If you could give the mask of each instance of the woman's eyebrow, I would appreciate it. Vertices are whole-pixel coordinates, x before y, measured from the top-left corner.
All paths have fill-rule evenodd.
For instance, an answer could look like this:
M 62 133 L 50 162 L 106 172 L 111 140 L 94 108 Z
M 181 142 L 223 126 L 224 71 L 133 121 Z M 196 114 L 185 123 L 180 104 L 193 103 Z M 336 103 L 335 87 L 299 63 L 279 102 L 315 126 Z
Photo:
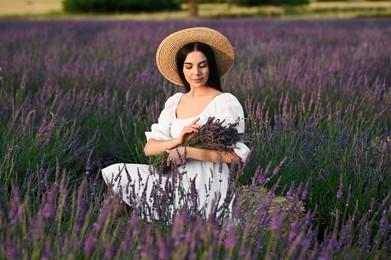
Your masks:
M 184 64 L 188 64 L 191 65 L 194 63 L 188 62 L 185 61 Z M 200 62 L 199 63 L 199 64 L 207 62 L 207 60 L 205 60 Z

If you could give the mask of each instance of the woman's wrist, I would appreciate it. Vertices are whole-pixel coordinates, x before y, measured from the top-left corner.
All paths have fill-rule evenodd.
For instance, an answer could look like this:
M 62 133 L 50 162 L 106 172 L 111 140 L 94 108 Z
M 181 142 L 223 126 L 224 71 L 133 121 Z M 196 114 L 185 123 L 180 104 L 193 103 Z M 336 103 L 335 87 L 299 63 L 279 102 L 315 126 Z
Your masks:
M 186 155 L 186 159 L 194 159 L 193 157 L 194 147 L 186 146 L 184 148 Z
M 169 150 L 175 148 L 181 144 L 178 139 L 179 138 L 175 138 L 171 140 L 170 144 L 167 148 L 167 150 Z

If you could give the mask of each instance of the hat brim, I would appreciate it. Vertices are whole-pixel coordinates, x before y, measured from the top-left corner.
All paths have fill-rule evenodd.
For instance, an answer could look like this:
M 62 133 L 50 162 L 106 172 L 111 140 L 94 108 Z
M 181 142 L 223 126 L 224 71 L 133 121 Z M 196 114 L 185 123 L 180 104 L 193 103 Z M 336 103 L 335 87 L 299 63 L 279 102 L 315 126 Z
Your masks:
M 217 31 L 206 27 L 195 27 L 178 31 L 167 36 L 160 44 L 157 50 L 156 57 L 156 63 L 159 70 L 163 76 L 174 84 L 184 86 L 178 74 L 176 62 L 176 54 L 186 44 L 194 42 L 201 42 L 210 46 L 214 52 L 218 71 L 221 78 L 230 68 L 234 59 L 234 50 L 229 40 L 224 35 Z

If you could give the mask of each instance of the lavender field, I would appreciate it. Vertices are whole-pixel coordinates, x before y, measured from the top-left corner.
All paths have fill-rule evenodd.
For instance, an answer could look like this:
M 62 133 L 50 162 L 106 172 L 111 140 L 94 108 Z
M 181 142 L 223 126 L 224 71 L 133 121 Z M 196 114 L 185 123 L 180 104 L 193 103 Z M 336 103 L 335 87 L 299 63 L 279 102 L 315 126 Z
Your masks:
M 283 258 L 316 259 L 346 258 L 351 259 L 385 259 L 391 256 L 391 22 L 387 20 L 225 20 L 139 22 L 113 21 L 0 21 L 0 258 L 46 259 L 63 258 L 206 259 L 279 259 Z M 206 221 L 190 210 L 183 210 L 174 217 L 151 222 L 140 219 L 136 210 L 120 216 L 113 213 L 117 202 L 108 191 L 100 174 L 100 169 L 115 162 L 149 163 L 142 150 L 146 141 L 144 133 L 158 117 L 167 97 L 180 90 L 163 79 L 155 65 L 155 52 L 160 41 L 171 32 L 190 26 L 207 26 L 223 32 L 232 42 L 236 51 L 234 66 L 223 79 L 223 89 L 236 95 L 244 107 L 248 132 L 251 136 L 252 154 L 244 168 L 232 173 L 233 185 L 263 186 L 269 190 L 268 196 L 285 196 L 290 202 L 290 207 L 277 212 L 270 210 L 271 204 L 260 205 L 254 217 L 244 217 L 235 212 L 239 220 L 220 222 L 219 218 L 212 216 Z M 305 207 L 304 213 L 299 214 L 297 204 Z

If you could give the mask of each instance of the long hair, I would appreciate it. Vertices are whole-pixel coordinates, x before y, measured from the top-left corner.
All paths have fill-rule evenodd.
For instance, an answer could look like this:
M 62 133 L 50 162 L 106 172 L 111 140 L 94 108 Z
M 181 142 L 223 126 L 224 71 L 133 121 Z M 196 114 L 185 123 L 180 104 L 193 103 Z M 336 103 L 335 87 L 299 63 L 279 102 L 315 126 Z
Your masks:
M 176 58 L 176 62 L 178 73 L 183 84 L 185 88 L 186 93 L 190 91 L 190 84 L 186 80 L 183 71 L 183 66 L 185 61 L 188 54 L 194 51 L 200 51 L 206 56 L 208 64 L 209 72 L 209 77 L 206 85 L 222 92 L 220 77 L 217 67 L 215 55 L 212 49 L 209 45 L 199 42 L 194 42 L 184 45 L 177 53 Z

